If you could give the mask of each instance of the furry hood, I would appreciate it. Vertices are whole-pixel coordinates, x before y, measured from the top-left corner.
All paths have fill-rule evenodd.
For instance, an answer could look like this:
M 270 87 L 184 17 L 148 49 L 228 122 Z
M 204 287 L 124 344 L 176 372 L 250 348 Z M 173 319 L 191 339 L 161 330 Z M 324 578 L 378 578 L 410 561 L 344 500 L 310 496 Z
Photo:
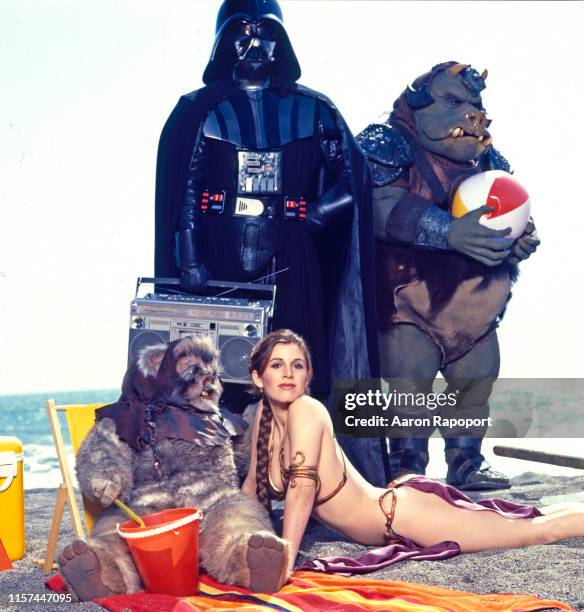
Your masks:
M 222 445 L 229 438 L 242 434 L 248 426 L 244 420 L 226 411 L 220 413 L 218 405 L 221 388 L 219 381 L 213 384 L 206 400 L 194 402 L 186 397 L 186 391 L 192 382 L 190 377 L 199 375 L 208 376 L 209 372 L 213 373 L 217 363 L 216 352 L 209 339 L 193 339 L 189 338 L 175 341 L 169 344 L 146 347 L 129 366 L 122 383 L 122 394 L 118 402 L 96 410 L 96 422 L 108 417 L 115 422 L 118 437 L 135 450 L 139 451 L 168 439 L 180 439 L 202 446 Z M 177 362 L 186 354 L 195 357 L 205 365 L 195 372 L 190 366 L 181 376 L 177 372 Z

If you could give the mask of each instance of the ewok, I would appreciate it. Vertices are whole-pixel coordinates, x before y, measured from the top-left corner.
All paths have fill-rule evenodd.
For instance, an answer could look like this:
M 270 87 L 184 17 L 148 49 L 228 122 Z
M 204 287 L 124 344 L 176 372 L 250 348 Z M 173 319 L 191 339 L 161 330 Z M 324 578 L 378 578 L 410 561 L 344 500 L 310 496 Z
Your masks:
M 187 337 L 165 345 L 147 347 L 129 368 L 124 380 L 120 401 L 96 411 L 97 421 L 79 449 L 76 466 L 81 491 L 88 499 L 100 502 L 106 509 L 96 522 L 88 542 L 77 540 L 65 548 L 59 558 L 62 573 L 77 597 L 83 601 L 118 593 L 132 593 L 143 588 L 126 543 L 116 534 L 116 524 L 127 519 L 112 503 L 118 497 L 141 515 L 176 507 L 196 507 L 204 511 L 200 527 L 200 564 L 217 580 L 263 592 L 274 592 L 286 580 L 288 544 L 274 533 L 269 516 L 259 503 L 240 492 L 232 440 L 244 435 L 245 422 L 223 417 L 218 408 L 221 386 L 217 377 L 218 355 L 209 338 Z

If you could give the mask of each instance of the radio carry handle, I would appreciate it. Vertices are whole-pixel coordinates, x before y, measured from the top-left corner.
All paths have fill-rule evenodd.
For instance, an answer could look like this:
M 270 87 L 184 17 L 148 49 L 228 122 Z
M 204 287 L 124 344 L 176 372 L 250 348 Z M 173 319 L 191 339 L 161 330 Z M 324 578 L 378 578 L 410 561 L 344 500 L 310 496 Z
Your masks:
M 222 281 L 217 281 L 209 280 L 205 284 L 210 287 L 229 290 L 223 293 L 230 293 L 235 290 L 242 290 L 254 292 L 261 294 L 270 295 L 273 304 L 275 300 L 276 284 L 253 283 Z M 138 297 L 139 290 L 142 284 L 167 285 L 180 286 L 180 282 L 178 278 L 164 277 L 137 277 L 135 297 Z M 188 295 L 181 291 L 177 291 L 177 293 Z M 217 297 L 224 295 L 220 293 Z

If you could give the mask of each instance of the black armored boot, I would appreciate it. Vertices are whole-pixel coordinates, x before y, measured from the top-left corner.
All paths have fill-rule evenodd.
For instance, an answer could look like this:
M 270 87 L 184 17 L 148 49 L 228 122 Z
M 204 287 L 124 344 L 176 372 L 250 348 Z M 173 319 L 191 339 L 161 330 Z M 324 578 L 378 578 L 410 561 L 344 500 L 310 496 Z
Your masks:
M 445 439 L 445 455 L 448 466 L 447 479 L 447 484 L 452 485 L 461 490 L 474 490 L 478 491 L 508 489 L 511 485 L 508 477 L 503 474 L 492 469 L 481 453 L 482 439 L 468 436 Z

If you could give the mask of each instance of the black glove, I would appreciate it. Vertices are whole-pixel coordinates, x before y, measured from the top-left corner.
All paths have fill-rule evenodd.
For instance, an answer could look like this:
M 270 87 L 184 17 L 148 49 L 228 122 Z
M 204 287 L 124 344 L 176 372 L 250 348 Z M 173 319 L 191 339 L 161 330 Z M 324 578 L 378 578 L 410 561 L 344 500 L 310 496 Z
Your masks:
M 200 295 L 206 295 L 208 291 L 208 287 L 205 282 L 209 279 L 208 269 L 206 265 L 202 264 L 202 265 L 184 270 L 180 270 L 179 277 L 181 289 L 185 292 Z
M 506 237 L 511 231 L 511 227 L 500 230 L 495 230 L 482 225 L 479 220 L 482 215 L 495 209 L 487 206 L 483 206 L 475 210 L 469 212 L 453 221 L 447 236 L 449 248 L 468 256 L 490 267 L 500 265 L 505 258 L 509 256 L 514 240 Z
M 205 284 L 209 278 L 209 272 L 200 252 L 199 227 L 196 227 L 179 230 L 175 235 L 175 247 L 176 261 L 180 274 L 179 273 L 180 286 L 183 291 L 201 295 L 205 295 L 207 291 Z
M 344 186 L 340 184 L 336 184 L 322 195 L 315 204 L 308 205 L 307 222 L 310 231 L 316 234 L 320 233 L 334 223 L 350 218 L 353 206 L 353 197 Z

